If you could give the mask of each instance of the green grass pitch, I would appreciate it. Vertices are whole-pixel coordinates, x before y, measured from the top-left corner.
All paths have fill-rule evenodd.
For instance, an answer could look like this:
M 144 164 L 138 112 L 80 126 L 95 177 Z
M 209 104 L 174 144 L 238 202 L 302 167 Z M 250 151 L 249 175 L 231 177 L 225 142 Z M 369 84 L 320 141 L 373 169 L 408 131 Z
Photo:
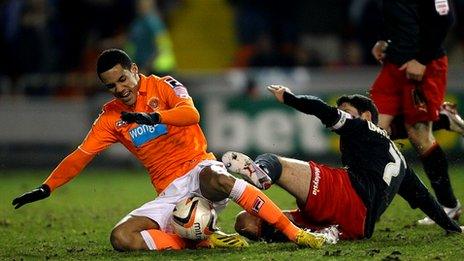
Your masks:
M 85 171 L 71 182 L 55 191 L 50 198 L 14 210 L 10 201 L 16 196 L 39 185 L 49 172 L 33 171 L 3 171 L 0 175 L 1 192 L 0 203 L 0 260 L 42 260 L 47 259 L 58 260 L 117 260 L 121 259 L 140 260 L 259 260 L 330 260 L 334 259 L 355 260 L 464 260 L 464 235 L 446 235 L 438 226 L 424 227 L 415 226 L 413 222 L 424 216 L 420 211 L 410 209 L 405 201 L 397 197 L 378 223 L 373 237 L 368 240 L 349 242 L 340 242 L 336 245 L 328 245 L 320 250 L 299 248 L 291 243 L 279 244 L 253 243 L 249 248 L 237 250 L 217 249 L 153 252 L 145 251 L 126 253 L 120 253 L 113 250 L 109 242 L 109 234 L 113 226 L 131 210 L 152 199 L 155 195 L 146 173 L 141 170 L 131 170 L 117 171 L 90 169 Z M 231 203 L 220 215 L 218 225 L 226 232 L 233 232 L 234 215 L 240 210 L 236 203 Z M 452 167 L 451 178 L 457 195 L 464 203 L 464 167 Z M 294 208 L 296 203 L 284 192 L 276 187 L 266 192 L 282 208 Z M 422 179 L 428 184 L 427 178 Z

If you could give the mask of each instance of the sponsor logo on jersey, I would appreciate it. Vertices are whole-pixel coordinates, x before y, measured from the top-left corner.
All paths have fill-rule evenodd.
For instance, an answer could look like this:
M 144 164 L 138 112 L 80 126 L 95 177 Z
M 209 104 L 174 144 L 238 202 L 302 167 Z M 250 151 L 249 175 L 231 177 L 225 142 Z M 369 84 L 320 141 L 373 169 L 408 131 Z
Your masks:
M 449 5 L 448 0 L 435 0 L 435 8 L 439 15 L 443 16 L 448 14 L 449 12 Z
M 151 109 L 156 110 L 158 108 L 159 104 L 159 99 L 156 97 L 151 97 L 149 101 L 148 100 L 148 105 Z
M 266 202 L 258 196 L 254 203 L 253 204 L 252 210 L 257 213 L 258 213 L 260 209 L 263 205 Z
M 167 77 L 164 81 L 172 87 L 176 95 L 181 98 L 188 98 L 190 97 L 187 90 L 183 85 L 183 84 L 171 77 Z
M 158 124 L 153 126 L 149 125 L 139 125 L 135 128 L 129 130 L 129 134 L 132 140 L 133 144 L 137 147 L 139 147 L 148 142 L 162 135 L 167 134 L 167 126 L 164 124 Z
M 321 177 L 320 174 L 320 169 L 317 167 L 315 167 L 314 170 L 313 187 L 312 191 L 312 195 L 316 196 L 320 190 L 319 189 L 319 185 Z

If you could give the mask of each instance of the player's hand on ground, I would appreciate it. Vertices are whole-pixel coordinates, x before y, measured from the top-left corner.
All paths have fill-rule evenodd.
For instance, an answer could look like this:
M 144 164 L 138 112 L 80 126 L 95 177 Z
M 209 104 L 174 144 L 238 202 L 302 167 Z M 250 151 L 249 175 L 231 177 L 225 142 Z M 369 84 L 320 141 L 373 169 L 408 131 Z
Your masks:
M 160 123 L 160 118 L 158 113 L 154 113 L 134 112 L 123 112 L 125 111 L 121 112 L 121 119 L 126 122 L 129 123 L 134 123 L 149 125 L 154 125 Z
M 12 201 L 12 205 L 14 205 L 16 210 L 17 209 L 25 204 L 40 200 L 48 197 L 49 196 L 51 191 L 48 185 L 44 184 L 39 187 L 29 192 L 27 192 L 16 198 Z
M 426 66 L 420 63 L 417 60 L 413 59 L 404 64 L 398 69 L 401 70 L 405 70 L 407 80 L 408 79 L 409 79 L 417 81 L 421 81 L 424 75 L 426 68 Z
M 371 52 L 374 57 L 378 62 L 382 64 L 385 57 L 385 52 L 388 46 L 388 43 L 385 41 L 377 41 L 373 48 L 372 48 Z
M 275 97 L 278 101 L 282 103 L 284 102 L 283 95 L 285 92 L 292 93 L 290 89 L 284 86 L 278 85 L 271 85 L 266 88 L 275 96 Z

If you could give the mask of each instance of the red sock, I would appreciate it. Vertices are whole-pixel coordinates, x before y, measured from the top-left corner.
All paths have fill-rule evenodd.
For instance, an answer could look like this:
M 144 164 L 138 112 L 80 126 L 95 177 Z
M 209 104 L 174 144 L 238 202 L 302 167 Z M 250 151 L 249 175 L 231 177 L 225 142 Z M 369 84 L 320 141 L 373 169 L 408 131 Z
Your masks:
M 147 246 L 151 250 L 158 250 L 156 251 L 165 250 L 180 250 L 186 248 L 186 243 L 184 239 L 175 234 L 163 232 L 163 231 L 155 229 L 151 229 L 149 230 L 145 230 L 140 232 Z
M 243 180 L 237 179 L 231 192 L 230 197 L 245 210 L 250 213 L 261 218 L 284 233 L 291 241 L 295 240 L 297 234 L 300 229 L 293 224 L 285 215 L 280 208 L 271 201 L 266 195 L 256 188 L 250 185 Z

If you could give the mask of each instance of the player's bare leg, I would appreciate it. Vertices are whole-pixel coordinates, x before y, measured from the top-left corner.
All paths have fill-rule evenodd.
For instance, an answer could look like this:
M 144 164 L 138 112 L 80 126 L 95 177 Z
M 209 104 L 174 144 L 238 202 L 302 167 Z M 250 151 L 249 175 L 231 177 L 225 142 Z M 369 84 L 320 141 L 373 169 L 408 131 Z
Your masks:
M 243 153 L 229 151 L 223 155 L 222 160 L 228 170 L 239 175 L 259 189 L 266 189 L 270 187 L 270 183 L 276 183 L 287 191 L 296 198 L 298 202 L 305 202 L 309 189 L 311 177 L 311 170 L 308 162 L 282 157 L 272 154 L 267 153 L 261 155 L 254 161 Z M 264 186 L 261 180 L 265 180 L 268 185 Z
M 438 119 L 432 123 L 432 131 L 443 130 L 447 130 L 458 134 L 464 137 L 464 121 L 457 110 L 457 105 L 449 102 L 445 102 L 441 105 Z M 390 130 L 386 130 L 390 132 L 390 138 L 393 140 L 400 139 L 404 139 L 408 138 L 407 131 L 404 122 L 404 115 L 399 115 L 394 118 L 390 125 Z
M 308 162 L 303 161 L 289 158 L 281 157 L 277 157 L 279 161 L 282 166 L 282 172 L 279 179 L 275 183 L 284 189 L 296 198 L 297 202 L 304 204 L 307 198 L 310 186 L 311 178 L 312 176 L 311 169 Z
M 436 142 L 431 130 L 431 122 L 420 122 L 413 125 L 406 124 L 406 129 L 410 140 L 417 152 L 421 155 L 425 154 Z
M 129 217 L 128 219 L 122 220 L 115 227 L 112 231 L 110 236 L 110 240 L 112 245 L 114 249 L 119 251 L 140 250 L 149 250 L 149 249 L 142 236 L 140 232 L 146 230 L 155 229 L 159 229 L 159 225 L 154 221 L 146 217 Z
M 394 118 L 394 116 L 386 114 L 379 114 L 379 117 L 378 126 L 382 128 L 388 132 L 390 133 L 390 126 Z
M 200 188 L 203 196 L 212 201 L 219 201 L 226 198 L 230 198 L 251 214 L 256 215 L 281 231 L 292 241 L 299 245 L 315 248 L 321 248 L 326 239 L 303 230 L 296 227 L 268 197 L 260 191 L 243 180 L 237 179 L 227 173 L 223 173 L 210 167 L 206 167 L 200 174 Z
M 122 251 L 145 250 L 155 250 L 159 251 L 164 250 L 179 250 L 187 248 L 187 241 L 175 234 L 162 231 L 156 222 L 147 217 L 139 216 L 126 216 L 116 225 L 111 233 L 110 240 L 112 245 L 115 250 Z
M 425 171 L 430 180 L 438 201 L 443 207 L 448 216 L 453 219 L 458 219 L 461 213 L 461 206 L 454 194 L 451 185 L 448 172 L 448 164 L 446 156 L 436 141 L 432 133 L 432 122 L 420 122 L 413 125 L 405 125 L 411 142 L 420 156 Z M 435 223 L 430 218 L 427 217 L 418 221 L 418 223 L 422 225 L 430 225 Z

